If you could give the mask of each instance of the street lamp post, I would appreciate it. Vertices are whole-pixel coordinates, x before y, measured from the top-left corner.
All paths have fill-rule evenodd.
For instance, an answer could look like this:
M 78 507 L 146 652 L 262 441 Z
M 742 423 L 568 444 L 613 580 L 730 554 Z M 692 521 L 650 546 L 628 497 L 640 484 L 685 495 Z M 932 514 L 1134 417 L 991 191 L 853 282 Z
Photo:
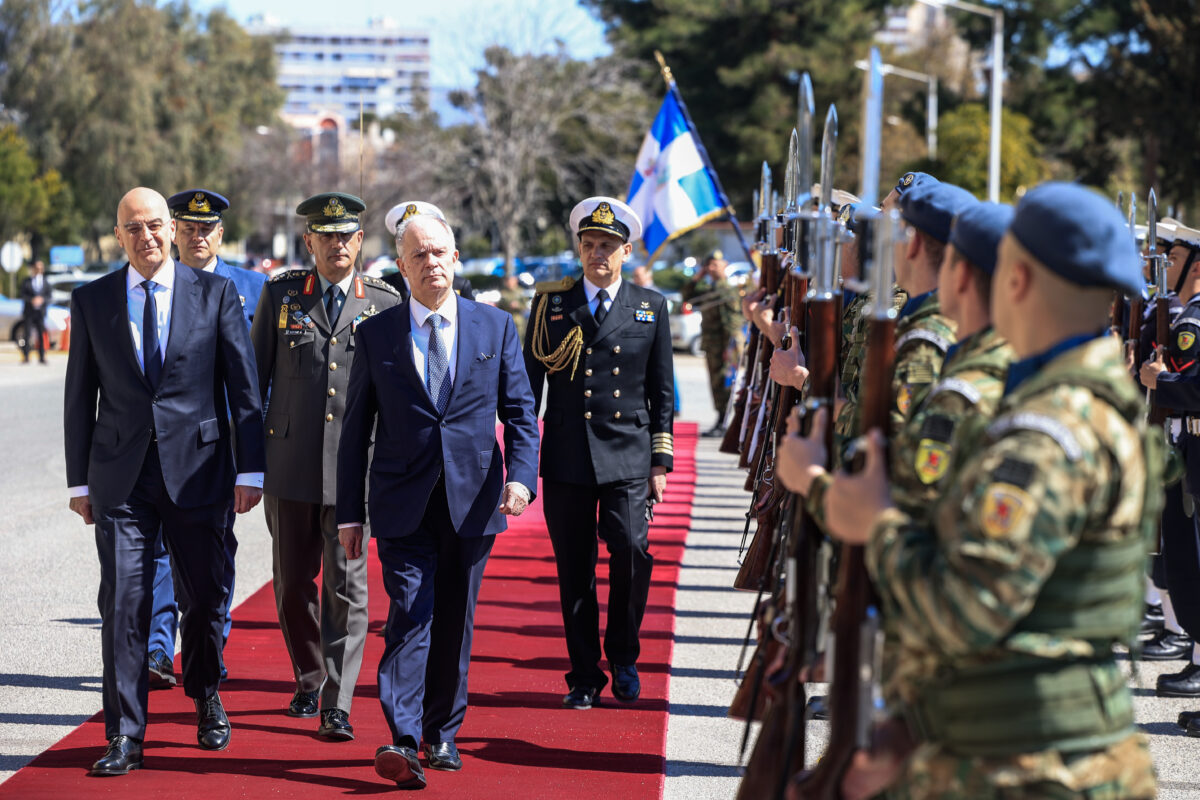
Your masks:
M 881 73 L 885 76 L 892 74 L 915 81 L 925 83 L 927 87 L 927 140 L 928 156 L 930 160 L 935 160 L 937 156 L 938 98 L 938 77 L 885 63 L 881 67 Z M 860 60 L 855 62 L 856 67 L 863 70 L 869 69 L 866 60 Z
M 996 7 L 984 6 L 962 0 L 918 0 L 924 4 L 935 7 L 949 7 L 989 17 L 993 20 L 992 65 L 992 74 L 990 104 L 990 135 L 989 158 L 988 196 L 990 201 L 999 202 L 1002 88 L 1003 76 L 1003 9 Z

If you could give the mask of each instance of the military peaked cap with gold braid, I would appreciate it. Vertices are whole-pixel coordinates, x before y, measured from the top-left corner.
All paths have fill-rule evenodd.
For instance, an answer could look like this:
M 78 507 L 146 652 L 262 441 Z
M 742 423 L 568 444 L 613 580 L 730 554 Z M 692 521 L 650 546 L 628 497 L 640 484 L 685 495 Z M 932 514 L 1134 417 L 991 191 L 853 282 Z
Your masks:
M 365 203 L 359 198 L 349 194 L 337 192 L 329 192 L 315 195 L 301 202 L 296 209 L 297 214 L 306 218 L 307 230 L 316 233 L 347 233 L 361 230 L 360 215 L 366 208 Z
M 577 235 L 587 231 L 599 231 L 620 237 L 623 242 L 635 241 L 641 237 L 643 228 L 641 220 L 633 209 L 623 202 L 614 198 L 602 196 L 597 196 L 586 199 L 575 206 L 570 215 L 570 229 Z
M 221 213 L 229 207 L 229 201 L 220 194 L 204 189 L 192 189 L 177 193 L 168 198 L 167 203 L 173 217 L 178 220 L 205 223 L 219 222 L 221 218 Z

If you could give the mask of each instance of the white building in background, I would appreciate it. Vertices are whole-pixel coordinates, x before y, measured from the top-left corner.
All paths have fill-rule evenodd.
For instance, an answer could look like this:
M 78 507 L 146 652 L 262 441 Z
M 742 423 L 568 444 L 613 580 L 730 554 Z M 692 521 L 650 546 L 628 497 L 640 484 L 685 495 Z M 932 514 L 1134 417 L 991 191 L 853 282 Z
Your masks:
M 421 29 L 402 27 L 387 19 L 372 19 L 364 27 L 310 26 L 288 26 L 268 17 L 257 17 L 250 20 L 247 29 L 251 34 L 277 37 L 278 72 L 277 83 L 288 93 L 281 116 L 288 120 L 305 120 L 319 114 L 336 113 L 347 123 L 357 120 L 360 109 L 379 118 L 412 111 L 417 92 L 428 91 L 430 72 L 429 31 Z

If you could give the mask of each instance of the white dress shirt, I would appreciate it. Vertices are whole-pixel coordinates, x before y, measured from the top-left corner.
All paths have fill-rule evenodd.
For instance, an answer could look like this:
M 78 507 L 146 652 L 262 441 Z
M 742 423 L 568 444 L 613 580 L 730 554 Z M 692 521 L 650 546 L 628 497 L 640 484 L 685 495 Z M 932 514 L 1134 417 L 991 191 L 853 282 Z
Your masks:
M 157 316 L 157 328 L 160 359 L 164 359 L 170 332 L 170 323 L 174 290 L 175 268 L 173 261 L 169 260 L 150 279 L 155 283 L 154 294 Z M 143 327 L 146 293 L 141 284 L 145 279 L 130 265 L 127 269 L 127 307 L 131 336 L 137 360 L 144 370 L 145 356 L 143 349 Z M 235 484 L 260 489 L 263 485 L 263 472 L 238 473 Z M 89 488 L 85 485 L 69 487 L 69 497 L 88 496 Z
M 583 283 L 589 310 L 594 318 L 599 303 L 597 296 L 601 288 L 596 286 L 584 276 Z M 604 288 L 608 295 L 608 299 L 605 304 L 606 311 L 610 311 L 613 303 L 623 282 L 622 278 L 618 275 L 617 279 L 609 286 Z
M 435 313 L 441 314 L 443 321 L 439 333 L 448 361 L 448 379 L 453 387 L 456 371 L 456 361 L 458 340 L 457 333 L 457 300 L 455 294 L 451 293 L 435 312 L 429 309 L 413 297 L 409 300 L 412 340 L 412 357 L 418 375 L 428 390 L 428 377 L 426 373 L 426 367 L 429 344 L 429 338 L 433 331 L 428 322 L 429 316 Z

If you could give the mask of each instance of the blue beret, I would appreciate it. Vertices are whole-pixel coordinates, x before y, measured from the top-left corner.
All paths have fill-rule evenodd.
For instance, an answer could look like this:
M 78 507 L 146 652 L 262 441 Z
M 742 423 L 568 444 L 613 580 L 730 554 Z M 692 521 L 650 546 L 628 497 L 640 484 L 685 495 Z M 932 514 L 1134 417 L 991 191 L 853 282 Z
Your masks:
M 951 184 L 936 182 L 922 184 L 901 194 L 899 208 L 902 216 L 906 221 L 943 244 L 949 240 L 951 224 L 955 216 L 968 207 L 978 202 L 969 192 Z
M 229 207 L 229 201 L 218 193 L 203 189 L 193 189 L 174 194 L 166 201 L 174 219 L 205 223 L 218 222 L 221 218 L 221 213 Z
M 960 212 L 953 221 L 949 242 L 974 265 L 989 274 L 994 273 L 997 259 L 997 253 L 1000 241 L 1012 222 L 1014 211 L 1011 205 L 988 202 L 980 202 L 969 206 Z
M 1141 260 L 1125 220 L 1110 199 L 1080 185 L 1048 181 L 1028 191 L 1017 204 L 1010 231 L 1020 244 L 1049 269 L 1072 284 L 1088 287 L 1112 287 L 1130 295 L 1141 295 L 1145 288 Z
M 903 195 L 907 190 L 924 185 L 938 182 L 938 179 L 924 172 L 907 172 L 898 179 L 895 190 L 898 194 Z

